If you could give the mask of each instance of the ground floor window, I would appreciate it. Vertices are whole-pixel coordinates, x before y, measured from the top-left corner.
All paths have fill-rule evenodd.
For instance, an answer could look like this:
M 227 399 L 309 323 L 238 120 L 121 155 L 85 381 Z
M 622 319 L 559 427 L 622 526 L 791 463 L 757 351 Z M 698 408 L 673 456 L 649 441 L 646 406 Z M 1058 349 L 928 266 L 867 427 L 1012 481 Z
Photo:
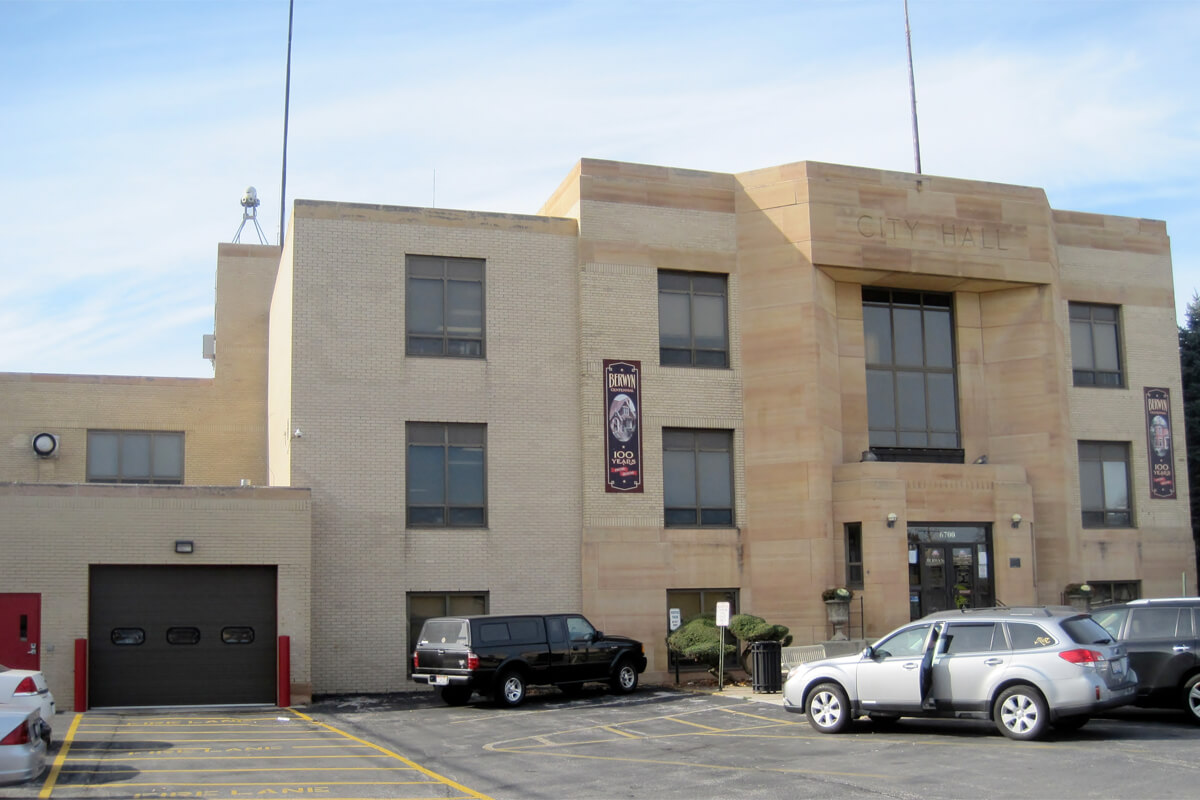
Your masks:
M 848 588 L 861 590 L 864 586 L 862 526 L 858 521 L 854 523 L 846 523 L 844 527 L 845 534 L 846 584 Z
M 738 589 L 677 589 L 667 591 L 667 612 L 669 621 L 673 609 L 677 609 L 682 623 L 700 614 L 715 614 L 718 602 L 730 602 L 730 615 L 738 613 Z M 690 671 L 707 669 L 707 665 L 694 659 L 678 658 L 675 654 L 671 654 L 670 668 Z M 736 644 L 736 638 L 726 631 L 727 643 Z
M 409 651 L 413 649 L 422 627 L 427 619 L 444 616 L 460 616 L 488 614 L 488 592 L 408 592 L 407 597 L 408 631 Z M 412 670 L 412 658 L 406 658 L 407 673 L 411 678 Z

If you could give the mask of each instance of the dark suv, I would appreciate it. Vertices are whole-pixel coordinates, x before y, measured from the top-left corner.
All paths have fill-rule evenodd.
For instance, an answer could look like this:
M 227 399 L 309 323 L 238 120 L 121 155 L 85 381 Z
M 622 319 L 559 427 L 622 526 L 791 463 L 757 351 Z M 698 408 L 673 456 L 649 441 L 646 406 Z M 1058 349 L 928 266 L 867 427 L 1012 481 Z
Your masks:
M 1127 645 L 1131 665 L 1140 680 L 1136 705 L 1154 708 L 1183 708 L 1192 722 L 1200 724 L 1200 598 L 1164 598 L 1137 600 L 1092 610 L 1093 617 L 1121 642 Z
M 440 688 L 443 700 L 450 705 L 464 705 L 475 692 L 494 698 L 498 704 L 511 707 L 521 704 L 528 685 L 554 685 L 566 692 L 575 692 L 588 682 L 606 681 L 615 692 L 631 692 L 637 687 L 639 674 L 645 670 L 647 662 L 642 643 L 626 637 L 605 635 L 580 614 L 550 614 L 546 615 L 502 615 L 430 618 L 424 623 L 413 652 L 413 681 Z

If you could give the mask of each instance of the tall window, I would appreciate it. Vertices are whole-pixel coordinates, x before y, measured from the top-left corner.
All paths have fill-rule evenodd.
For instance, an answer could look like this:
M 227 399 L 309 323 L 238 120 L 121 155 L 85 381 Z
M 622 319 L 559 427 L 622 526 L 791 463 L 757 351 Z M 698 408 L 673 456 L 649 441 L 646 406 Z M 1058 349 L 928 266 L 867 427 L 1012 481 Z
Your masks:
M 174 432 L 118 431 L 88 431 L 87 446 L 87 478 L 88 482 L 160 484 L 181 484 L 183 480 L 183 433 Z
M 409 255 L 406 261 L 406 300 L 407 354 L 412 355 L 467 357 L 484 357 L 484 263 L 483 259 L 451 258 Z
M 959 448 L 959 443 L 951 295 L 864 287 L 862 292 L 866 359 L 869 441 L 872 448 Z
M 483 527 L 487 525 L 486 502 L 486 426 L 481 424 L 414 423 L 406 424 L 407 444 L 407 522 L 412 527 Z
M 698 614 L 715 614 L 717 602 L 729 602 L 731 615 L 739 613 L 738 600 L 738 591 L 734 589 L 678 589 L 667 591 L 667 610 L 668 616 L 672 608 L 680 609 L 681 620 L 685 622 Z M 671 669 L 675 669 L 676 663 L 681 670 L 698 670 L 707 668 L 707 664 L 699 660 L 687 658 L 675 653 L 669 653 Z M 723 633 L 726 645 L 737 645 L 737 638 L 726 628 Z
M 845 524 L 844 528 L 845 534 L 846 586 L 855 589 L 864 589 L 863 556 L 862 527 L 858 522 Z
M 728 527 L 733 526 L 733 504 L 732 435 L 731 431 L 663 429 L 663 441 L 665 525 L 671 527 L 721 526 Z
M 1069 303 L 1069 312 L 1072 351 L 1073 383 L 1077 386 L 1091 386 L 1119 388 L 1125 386 L 1120 357 L 1120 340 L 1118 306 L 1082 303 Z
M 1130 493 L 1129 448 L 1128 443 L 1110 442 L 1082 442 L 1078 443 L 1082 520 L 1083 527 L 1132 527 Z
M 409 653 L 414 649 L 422 627 L 427 619 L 444 616 L 457 616 L 480 615 L 488 613 L 488 594 L 484 592 L 409 592 L 407 596 L 408 628 L 408 647 Z M 412 661 L 410 657 L 407 661 L 409 676 L 412 670 Z
M 676 366 L 728 367 L 727 292 L 727 276 L 718 274 L 660 271 L 658 275 L 659 297 L 660 364 Z

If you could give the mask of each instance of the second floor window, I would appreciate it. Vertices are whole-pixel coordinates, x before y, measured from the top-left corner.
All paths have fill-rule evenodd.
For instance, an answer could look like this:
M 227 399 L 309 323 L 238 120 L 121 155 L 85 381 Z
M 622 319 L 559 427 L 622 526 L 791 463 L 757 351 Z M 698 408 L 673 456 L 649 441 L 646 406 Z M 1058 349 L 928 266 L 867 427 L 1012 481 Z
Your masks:
M 729 527 L 733 526 L 733 506 L 732 435 L 731 431 L 707 430 L 663 429 L 663 454 L 665 525 L 669 527 L 689 527 L 706 526 Z
M 872 447 L 893 448 L 959 448 L 959 441 L 951 295 L 864 287 L 862 291 L 866 362 L 869 442 Z
M 1113 442 L 1080 441 L 1078 445 L 1082 522 L 1083 527 L 1132 527 L 1129 475 L 1129 448 L 1127 443 Z
M 660 364 L 673 366 L 728 367 L 727 277 L 722 274 L 659 271 L 658 275 L 659 297 Z
M 406 307 L 407 355 L 415 355 L 484 358 L 484 263 L 483 259 L 451 258 L 412 255 L 406 259 Z
M 89 431 L 87 441 L 87 478 L 88 482 L 179 484 L 183 483 L 183 432 L 119 431 Z
M 1125 385 L 1121 366 L 1118 310 L 1116 306 L 1081 303 L 1070 303 L 1069 307 L 1073 385 L 1120 388 Z
M 481 424 L 455 424 L 411 422 L 407 424 L 407 523 L 414 527 L 487 527 L 486 493 L 486 426 Z

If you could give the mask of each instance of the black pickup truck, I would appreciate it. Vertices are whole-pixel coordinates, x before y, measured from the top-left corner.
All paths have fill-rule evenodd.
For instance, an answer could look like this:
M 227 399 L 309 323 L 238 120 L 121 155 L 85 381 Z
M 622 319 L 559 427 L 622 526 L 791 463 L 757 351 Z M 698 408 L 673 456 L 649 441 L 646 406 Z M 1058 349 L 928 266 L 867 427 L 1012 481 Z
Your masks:
M 645 670 L 647 662 L 642 643 L 626 637 L 604 635 L 580 614 L 551 614 L 547 615 L 498 615 L 430 618 L 424 624 L 413 652 L 413 681 L 440 687 L 442 699 L 449 705 L 466 705 L 473 692 L 492 697 L 500 705 L 514 707 L 522 703 L 529 685 L 554 685 L 566 692 L 578 691 L 586 682 L 607 682 L 616 693 L 632 692 L 637 686 L 639 674 Z

